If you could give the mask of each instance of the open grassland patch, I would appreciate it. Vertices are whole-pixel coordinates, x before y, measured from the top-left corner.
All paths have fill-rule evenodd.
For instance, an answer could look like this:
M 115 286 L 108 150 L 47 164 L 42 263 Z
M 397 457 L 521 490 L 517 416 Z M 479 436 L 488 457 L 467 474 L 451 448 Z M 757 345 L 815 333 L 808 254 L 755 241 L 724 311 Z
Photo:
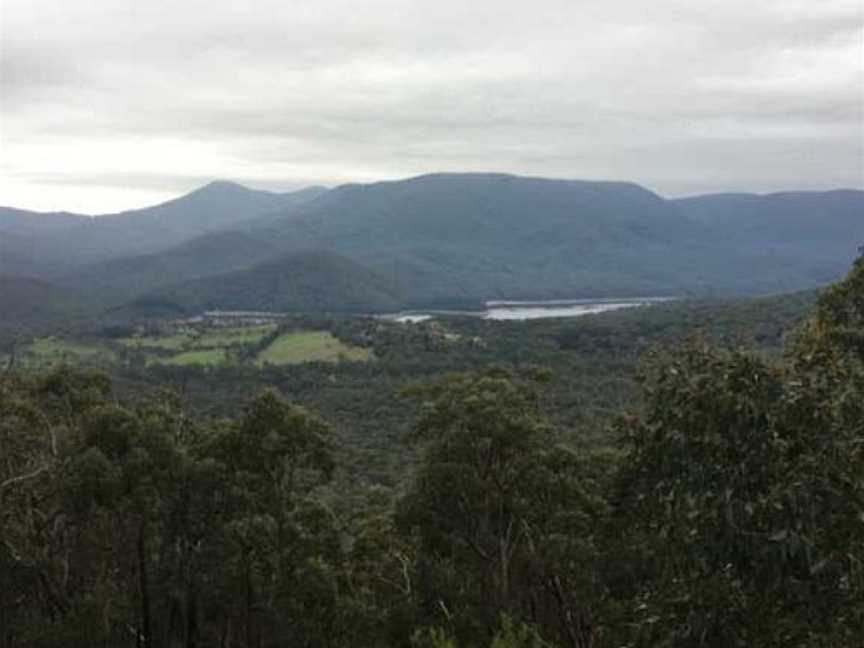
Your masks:
M 168 351 L 179 351 L 192 342 L 193 337 L 191 332 L 184 331 L 165 336 L 139 336 L 122 339 L 120 343 L 127 347 L 141 349 L 160 349 Z
M 220 348 L 218 349 L 207 349 L 186 351 L 167 358 L 152 359 L 150 364 L 180 365 L 182 366 L 195 365 L 202 365 L 211 366 L 220 365 L 226 363 L 228 359 L 225 349 Z
M 272 334 L 277 328 L 275 323 L 257 325 L 220 328 L 208 328 L 201 330 L 181 330 L 169 335 L 145 336 L 136 336 L 123 339 L 119 342 L 129 348 L 147 350 L 180 351 L 198 349 L 214 349 L 253 344 L 258 344 L 268 335 Z
M 324 362 L 353 361 L 368 361 L 373 357 L 370 350 L 358 347 L 348 346 L 326 331 L 303 331 L 283 334 L 257 356 L 256 363 L 260 365 L 268 364 L 282 365 L 318 361 Z
M 191 348 L 209 348 L 226 347 L 260 343 L 264 337 L 273 333 L 278 326 L 274 323 L 257 325 L 223 328 L 212 328 L 204 331 L 192 341 Z
M 26 366 L 34 368 L 42 368 L 60 364 L 89 365 L 107 366 L 115 363 L 117 359 L 115 352 L 106 346 L 96 343 L 72 342 L 53 337 L 39 338 L 26 348 L 23 358 L 23 362 Z

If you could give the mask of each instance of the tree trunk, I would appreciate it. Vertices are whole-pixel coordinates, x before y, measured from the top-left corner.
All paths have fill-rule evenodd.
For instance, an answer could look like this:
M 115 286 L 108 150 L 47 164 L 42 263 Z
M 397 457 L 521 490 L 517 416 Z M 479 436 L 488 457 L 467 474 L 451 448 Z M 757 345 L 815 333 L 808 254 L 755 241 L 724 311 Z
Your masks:
M 146 522 L 142 521 L 139 526 L 137 546 L 138 560 L 139 582 L 141 601 L 141 606 L 142 640 L 139 644 L 144 648 L 152 648 L 151 627 L 151 612 L 149 590 L 148 576 L 146 554 L 146 541 L 145 530 Z
M 191 587 L 187 590 L 186 609 L 186 633 L 185 648 L 195 648 L 197 637 L 197 592 Z
M 245 569 L 245 615 L 246 619 L 245 628 L 245 644 L 246 648 L 253 648 L 252 602 L 252 586 L 251 567 L 247 559 Z

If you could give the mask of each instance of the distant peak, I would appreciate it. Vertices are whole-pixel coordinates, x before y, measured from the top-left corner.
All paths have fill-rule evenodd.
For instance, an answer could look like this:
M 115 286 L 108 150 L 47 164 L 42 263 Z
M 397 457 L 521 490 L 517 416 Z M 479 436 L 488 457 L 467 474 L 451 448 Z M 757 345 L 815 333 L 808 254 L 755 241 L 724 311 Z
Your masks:
M 250 191 L 249 188 L 235 182 L 223 180 L 216 180 L 210 182 L 196 190 L 192 193 L 202 192 L 225 191 Z

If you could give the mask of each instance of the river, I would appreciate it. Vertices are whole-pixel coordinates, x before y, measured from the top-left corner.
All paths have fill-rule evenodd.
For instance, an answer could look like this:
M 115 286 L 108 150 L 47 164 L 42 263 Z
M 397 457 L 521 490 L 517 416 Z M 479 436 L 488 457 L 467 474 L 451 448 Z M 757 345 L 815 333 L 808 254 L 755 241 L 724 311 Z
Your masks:
M 574 317 L 648 305 L 669 301 L 675 299 L 667 297 L 638 297 L 634 298 L 604 299 L 547 300 L 527 301 L 486 301 L 486 311 L 449 311 L 443 310 L 411 311 L 389 314 L 381 317 L 391 320 L 406 323 L 425 321 L 436 316 L 448 316 L 458 315 L 478 317 L 485 319 L 504 321 L 520 321 L 545 318 L 561 318 Z

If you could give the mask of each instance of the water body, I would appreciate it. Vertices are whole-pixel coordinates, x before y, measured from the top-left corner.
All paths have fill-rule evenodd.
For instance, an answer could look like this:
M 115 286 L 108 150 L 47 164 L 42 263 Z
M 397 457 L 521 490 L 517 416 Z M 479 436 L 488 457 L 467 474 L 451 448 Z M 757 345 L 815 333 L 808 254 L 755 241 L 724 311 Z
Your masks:
M 518 321 L 546 318 L 561 318 L 574 317 L 648 305 L 669 301 L 675 298 L 661 297 L 641 297 L 643 298 L 556 300 L 519 301 L 487 301 L 485 311 L 415 311 L 390 314 L 384 318 L 404 323 L 420 322 L 439 316 L 458 315 L 479 317 L 484 319 Z

